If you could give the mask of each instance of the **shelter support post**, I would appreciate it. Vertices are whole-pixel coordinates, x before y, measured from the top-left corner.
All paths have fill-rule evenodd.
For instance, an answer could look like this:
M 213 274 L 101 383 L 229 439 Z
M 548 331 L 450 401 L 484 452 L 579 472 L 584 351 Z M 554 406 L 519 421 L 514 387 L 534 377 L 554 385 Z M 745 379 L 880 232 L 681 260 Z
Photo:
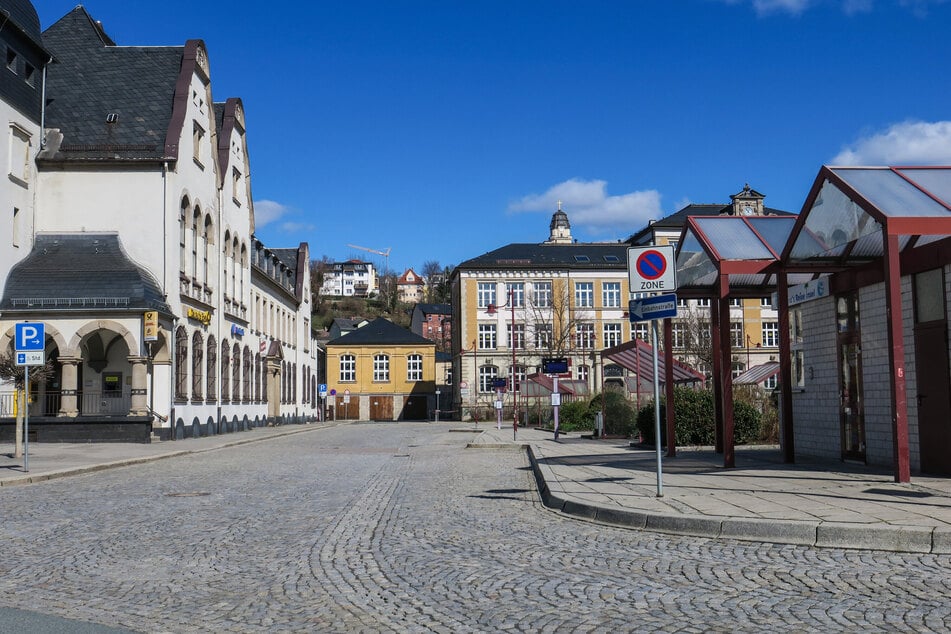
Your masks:
M 891 371 L 890 380 L 894 461 L 894 481 L 901 483 L 910 482 L 910 467 L 906 388 L 904 366 L 904 351 L 899 236 L 888 231 L 887 224 L 883 236 L 884 244 L 884 257 L 886 301 L 887 336 L 887 346 Z
M 676 444 L 674 398 L 674 377 L 673 364 L 674 366 L 672 339 L 672 322 L 671 318 L 664 318 L 664 325 L 663 346 L 665 362 L 665 381 L 667 448 L 667 457 L 676 457 Z
M 780 355 L 780 383 L 781 443 L 784 463 L 795 463 L 794 438 L 794 430 L 792 410 L 792 375 L 788 283 L 786 274 L 783 270 L 777 274 L 777 283 Z
M 722 357 L 723 376 L 722 381 L 722 404 L 723 426 L 722 431 L 723 441 L 724 467 L 735 468 L 734 438 L 734 421 L 732 365 L 729 300 L 729 275 L 720 273 L 719 278 L 717 303 L 719 308 L 720 320 L 719 332 L 714 333 L 714 337 L 719 337 Z
M 715 422 L 715 451 L 723 454 L 723 423 L 722 380 L 723 370 L 721 350 L 721 340 L 719 336 L 720 324 L 720 303 L 716 298 L 712 298 L 710 305 L 711 320 L 710 324 L 711 332 L 711 342 L 712 370 Z

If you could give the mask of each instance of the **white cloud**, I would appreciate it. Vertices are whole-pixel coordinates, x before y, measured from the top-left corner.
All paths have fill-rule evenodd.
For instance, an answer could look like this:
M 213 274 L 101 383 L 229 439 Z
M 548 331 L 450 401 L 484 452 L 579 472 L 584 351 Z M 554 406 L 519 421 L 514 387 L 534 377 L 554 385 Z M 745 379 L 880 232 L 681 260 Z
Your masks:
M 722 2 L 732 5 L 749 3 L 758 16 L 763 16 L 781 13 L 797 16 L 818 5 L 840 4 L 843 13 L 849 16 L 871 12 L 875 9 L 876 0 L 718 0 Z M 947 3 L 951 0 L 897 0 L 898 6 L 908 10 L 921 19 L 927 16 L 931 7 Z
M 951 165 L 951 121 L 940 121 L 931 123 L 909 121 L 892 125 L 887 130 L 861 138 L 849 147 L 844 149 L 831 160 L 832 165 Z
M 794 15 L 798 15 L 802 13 L 812 4 L 811 0 L 753 0 L 753 6 L 758 15 L 763 15 L 778 12 L 785 12 Z
M 310 223 L 288 221 L 280 224 L 280 229 L 285 232 L 290 233 L 301 233 L 314 231 L 316 227 Z
M 607 195 L 607 181 L 570 179 L 548 189 L 545 193 L 528 195 L 509 205 L 509 210 L 515 212 L 541 212 L 554 213 L 560 200 L 573 226 L 580 226 L 596 231 L 611 229 L 626 231 L 644 224 L 650 219 L 661 217 L 660 194 L 655 190 L 638 191 L 615 196 Z
M 254 219 L 255 229 L 258 229 L 279 219 L 289 211 L 289 208 L 275 201 L 269 200 L 254 201 Z

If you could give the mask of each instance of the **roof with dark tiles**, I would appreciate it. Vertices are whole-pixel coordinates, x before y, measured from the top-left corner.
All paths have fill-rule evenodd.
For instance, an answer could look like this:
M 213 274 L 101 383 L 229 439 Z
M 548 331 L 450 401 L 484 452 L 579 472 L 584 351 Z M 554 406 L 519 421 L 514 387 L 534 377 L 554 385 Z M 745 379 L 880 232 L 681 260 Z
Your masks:
M 37 46 L 42 49 L 44 47 L 39 18 L 34 6 L 30 0 L 0 0 L 0 12 L 9 19 L 9 22 L 19 28 L 25 36 Z
M 99 311 L 158 310 L 166 314 L 171 314 L 158 283 L 145 269 L 133 262 L 125 252 L 116 233 L 78 233 L 74 234 L 37 234 L 31 253 L 12 269 L 7 279 L 0 305 L 0 312 L 33 312 L 40 309 L 46 312 L 95 310 Z
M 48 67 L 46 127 L 60 129 L 64 137 L 55 160 L 124 159 L 164 159 L 166 138 L 173 109 L 173 99 L 177 80 L 181 72 L 184 46 L 158 47 L 118 47 L 82 6 L 78 6 L 42 33 L 44 42 L 57 61 Z M 115 122 L 107 121 L 107 115 L 115 115 Z
M 360 345 L 414 345 L 435 346 L 434 342 L 395 324 L 384 318 L 380 317 L 365 325 L 328 342 L 327 346 L 345 345 L 349 346 Z
M 457 266 L 455 270 L 482 269 L 510 270 L 523 268 L 528 269 L 535 269 L 539 267 L 554 267 L 562 269 L 585 270 L 627 269 L 627 245 L 623 243 L 581 243 L 561 244 L 539 243 L 513 243 L 463 262 Z

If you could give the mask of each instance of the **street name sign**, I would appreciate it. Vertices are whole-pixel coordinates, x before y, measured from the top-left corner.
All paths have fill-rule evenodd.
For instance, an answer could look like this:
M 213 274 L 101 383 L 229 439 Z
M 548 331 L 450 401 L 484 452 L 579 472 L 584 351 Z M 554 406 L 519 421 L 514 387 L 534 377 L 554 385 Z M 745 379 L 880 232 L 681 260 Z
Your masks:
M 632 247 L 628 249 L 628 268 L 630 288 L 630 293 L 651 292 L 671 292 L 677 290 L 676 275 L 676 264 L 674 256 L 674 247 L 669 245 L 644 247 Z
M 636 322 L 675 317 L 677 314 L 677 295 L 672 293 L 670 294 L 659 295 L 630 300 L 629 305 L 630 322 Z

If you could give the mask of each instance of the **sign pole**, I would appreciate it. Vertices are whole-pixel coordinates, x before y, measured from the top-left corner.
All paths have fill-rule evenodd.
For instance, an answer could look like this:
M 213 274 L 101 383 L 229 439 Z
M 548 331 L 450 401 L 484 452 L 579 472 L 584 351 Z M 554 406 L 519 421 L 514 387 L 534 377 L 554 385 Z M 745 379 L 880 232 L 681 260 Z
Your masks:
M 663 497 L 662 466 L 661 437 L 659 391 L 658 332 L 658 320 L 655 319 L 650 321 L 652 325 L 653 353 L 653 379 L 654 403 L 655 425 L 655 440 L 657 471 L 657 497 Z
M 29 473 L 29 396 L 30 392 L 29 377 L 29 366 L 25 364 L 24 369 L 24 438 L 24 471 Z

